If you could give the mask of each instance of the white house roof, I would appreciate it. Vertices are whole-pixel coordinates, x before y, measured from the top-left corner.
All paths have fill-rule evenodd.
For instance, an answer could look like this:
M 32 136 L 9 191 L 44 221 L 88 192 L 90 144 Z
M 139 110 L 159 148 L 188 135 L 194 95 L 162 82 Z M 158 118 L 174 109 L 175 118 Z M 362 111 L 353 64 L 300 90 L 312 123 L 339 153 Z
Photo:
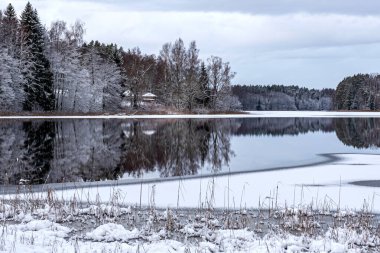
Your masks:
M 158 97 L 152 93 L 148 93 L 150 92 L 143 94 L 142 97 Z
M 155 134 L 156 131 L 154 130 L 146 130 L 142 132 L 146 135 L 150 135 L 148 136 Z

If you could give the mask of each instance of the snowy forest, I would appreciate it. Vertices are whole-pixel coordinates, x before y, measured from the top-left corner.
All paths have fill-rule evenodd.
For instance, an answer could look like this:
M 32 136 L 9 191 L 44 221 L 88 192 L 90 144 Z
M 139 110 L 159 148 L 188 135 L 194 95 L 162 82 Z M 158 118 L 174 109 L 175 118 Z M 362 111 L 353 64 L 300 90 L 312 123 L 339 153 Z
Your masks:
M 362 110 L 366 111 L 373 110 L 380 110 L 380 74 L 357 74 L 357 75 L 346 77 L 338 84 L 337 89 L 311 89 L 295 86 L 273 85 L 269 86 L 257 85 L 236 85 L 232 86 L 232 93 L 238 98 L 241 103 L 243 110 L 287 110 L 291 111 L 296 110 L 312 110 L 316 111 L 321 110 Z
M 337 87 L 336 94 L 336 98 L 335 109 L 340 110 L 380 110 L 380 75 L 376 74 L 359 74 L 357 75 L 351 76 L 344 79 Z
M 138 47 L 126 50 L 115 44 L 105 44 L 97 41 L 85 42 L 83 38 L 85 31 L 84 22 L 78 21 L 71 25 L 59 20 L 54 22 L 47 28 L 41 23 L 37 10 L 28 2 L 19 19 L 11 3 L 0 13 L 0 112 L 38 111 L 79 112 L 87 113 L 116 112 L 127 109 L 144 109 L 148 107 L 159 107 L 190 111 L 202 109 L 213 110 L 231 110 L 239 108 L 240 104 L 237 98 L 231 95 L 231 81 L 235 75 L 228 62 L 224 62 L 220 57 L 212 56 L 204 61 L 200 58 L 196 42 L 192 40 L 187 49 L 182 39 L 163 45 L 158 56 L 143 54 Z M 153 93 L 156 97 L 154 103 L 143 103 L 143 93 Z
M 315 89 L 301 88 L 297 86 L 271 85 L 272 86 L 253 85 L 249 86 L 243 85 L 235 85 L 232 89 L 234 95 L 238 97 L 242 105 L 243 110 L 291 110 L 289 111 L 298 110 L 330 110 L 334 109 L 335 89 L 325 89 L 319 90 Z

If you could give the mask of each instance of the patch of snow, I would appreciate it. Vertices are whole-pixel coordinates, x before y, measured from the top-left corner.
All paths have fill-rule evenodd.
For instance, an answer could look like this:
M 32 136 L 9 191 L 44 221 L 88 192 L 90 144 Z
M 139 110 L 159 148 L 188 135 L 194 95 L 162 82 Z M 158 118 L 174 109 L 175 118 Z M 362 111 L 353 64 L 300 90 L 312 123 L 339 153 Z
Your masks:
M 34 220 L 24 224 L 10 226 L 10 227 L 15 229 L 16 230 L 24 232 L 36 232 L 51 236 L 63 238 L 68 236 L 68 235 L 72 230 L 69 228 L 50 221 L 48 220 Z
M 359 252 L 370 252 L 370 248 L 374 253 L 380 244 L 379 239 L 376 235 L 371 235 L 364 232 L 360 234 L 348 228 L 331 229 L 323 235 L 315 238 L 305 235 L 297 236 L 289 234 L 278 234 L 270 233 L 260 238 L 253 232 L 245 229 L 235 230 L 214 230 L 207 232 L 208 237 L 201 237 L 198 242 L 192 243 L 163 238 L 163 232 L 154 233 L 149 237 L 144 237 L 144 240 L 128 240 L 132 238 L 139 238 L 141 232 L 136 230 L 129 231 L 119 224 L 109 223 L 100 226 L 83 238 L 75 236 L 69 237 L 70 229 L 44 220 L 40 220 L 25 224 L 13 225 L 6 227 L 0 227 L 2 234 L 2 240 L 0 240 L 0 252 L 55 252 L 59 253 L 90 252 L 210 252 L 254 252 L 258 253 L 277 252 L 346 252 L 350 253 Z M 61 230 L 62 234 L 56 232 Z
M 121 225 L 120 224 L 108 223 L 109 224 L 105 224 L 98 227 L 93 231 L 86 234 L 86 238 L 91 239 L 95 241 L 127 241 L 131 239 L 135 239 L 139 237 L 139 230 L 135 229 L 131 231 L 127 230 Z

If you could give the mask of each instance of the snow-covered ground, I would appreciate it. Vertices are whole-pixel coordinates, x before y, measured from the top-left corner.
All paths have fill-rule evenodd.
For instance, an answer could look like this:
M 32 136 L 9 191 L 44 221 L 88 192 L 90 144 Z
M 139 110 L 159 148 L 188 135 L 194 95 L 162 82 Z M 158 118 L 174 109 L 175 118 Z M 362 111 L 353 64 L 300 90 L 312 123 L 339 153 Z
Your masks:
M 84 118 L 91 119 L 91 118 L 96 119 L 139 119 L 162 118 L 246 118 L 269 117 L 336 117 L 380 117 L 380 112 L 354 112 L 320 111 L 247 111 L 240 114 L 177 114 L 155 115 L 145 115 L 123 114 L 107 115 L 71 116 L 0 116 L 0 119 L 69 119 L 67 118 L 75 119 L 80 119 Z
M 72 229 L 46 220 L 33 221 L 23 224 L 0 227 L 2 233 L 0 243 L 0 252 L 63 252 L 67 253 L 92 252 L 183 252 L 266 252 L 329 252 L 333 253 L 344 252 L 364 252 L 379 243 L 379 238 L 373 235 L 364 232 L 360 234 L 349 229 L 331 229 L 322 236 L 311 238 L 307 236 L 301 236 L 269 234 L 263 238 L 258 237 L 254 232 L 245 229 L 239 230 L 218 230 L 208 233 L 206 237 L 195 245 L 186 241 L 181 242 L 170 239 L 165 239 L 165 230 L 139 242 L 137 239 L 142 239 L 138 230 L 127 230 L 122 225 L 111 223 L 104 224 L 87 233 L 83 238 L 71 237 Z M 188 233 L 191 238 L 192 228 L 188 228 L 182 233 Z

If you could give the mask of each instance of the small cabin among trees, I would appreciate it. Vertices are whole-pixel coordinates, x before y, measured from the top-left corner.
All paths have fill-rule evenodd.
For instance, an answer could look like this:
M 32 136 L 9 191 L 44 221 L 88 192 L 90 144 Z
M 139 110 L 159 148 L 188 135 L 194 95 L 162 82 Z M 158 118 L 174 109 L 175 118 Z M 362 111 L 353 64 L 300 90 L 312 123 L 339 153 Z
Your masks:
M 157 97 L 155 94 L 149 92 L 142 95 L 142 101 L 144 102 L 151 103 L 156 101 Z
M 130 107 L 135 105 L 139 106 L 144 105 L 150 105 L 155 103 L 157 99 L 157 96 L 154 94 L 150 92 L 142 93 L 142 95 L 138 95 L 131 92 L 130 90 L 125 90 L 127 91 L 123 92 L 123 96 L 124 98 L 122 103 L 123 107 Z

